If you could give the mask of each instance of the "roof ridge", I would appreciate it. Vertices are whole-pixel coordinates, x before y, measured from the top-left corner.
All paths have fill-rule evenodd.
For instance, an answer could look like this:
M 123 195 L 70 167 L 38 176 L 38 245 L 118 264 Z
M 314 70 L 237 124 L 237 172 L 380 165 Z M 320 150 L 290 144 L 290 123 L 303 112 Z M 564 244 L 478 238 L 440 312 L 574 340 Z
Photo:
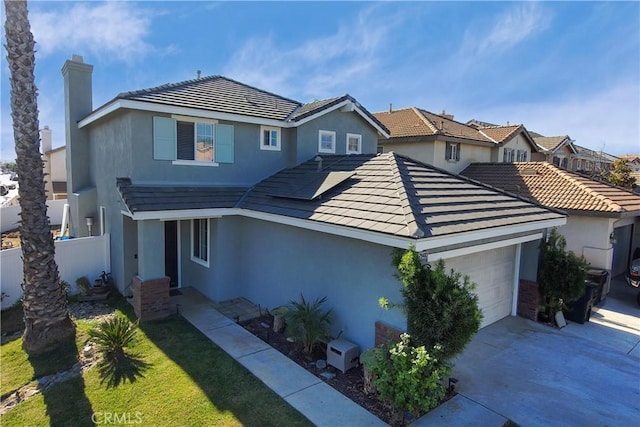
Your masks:
M 212 75 L 203 77 L 171 83 L 166 83 L 158 86 L 120 93 L 116 97 L 116 99 L 128 96 L 133 96 L 141 94 L 147 94 L 166 89 L 171 89 L 188 85 L 199 82 L 212 81 L 218 79 L 223 79 L 229 82 L 231 82 L 247 88 L 253 90 L 291 102 L 300 106 L 304 104 L 300 102 L 269 91 L 226 77 L 222 75 Z
M 608 205 L 616 212 L 620 212 L 624 210 L 624 208 L 616 203 L 611 199 L 601 194 L 595 190 L 591 188 L 578 179 L 576 178 L 576 174 L 571 173 L 547 162 L 543 162 L 547 168 L 551 170 L 561 177 L 575 185 L 586 194 L 599 200 L 606 203 Z
M 393 151 L 388 153 L 388 158 L 389 164 L 392 174 L 392 180 L 396 187 L 396 192 L 400 201 L 405 223 L 410 237 L 419 238 L 425 237 L 425 232 L 420 228 L 407 192 L 402 173 L 401 173 L 397 155 Z
M 431 121 L 426 118 L 422 112 L 422 110 L 415 107 L 410 107 L 411 110 L 436 134 L 440 134 L 442 133 L 435 125 L 431 123 Z

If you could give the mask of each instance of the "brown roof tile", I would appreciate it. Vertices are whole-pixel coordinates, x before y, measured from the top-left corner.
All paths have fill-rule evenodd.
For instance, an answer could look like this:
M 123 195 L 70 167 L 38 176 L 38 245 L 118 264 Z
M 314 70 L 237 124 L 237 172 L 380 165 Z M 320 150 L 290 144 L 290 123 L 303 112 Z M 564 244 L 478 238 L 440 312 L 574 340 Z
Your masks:
M 536 201 L 545 206 L 564 210 L 609 213 L 615 216 L 631 212 L 636 212 L 640 215 L 640 196 L 636 195 L 629 191 L 568 171 L 564 170 L 545 162 L 523 162 L 521 163 L 480 163 L 472 164 L 460 173 L 470 178 Z

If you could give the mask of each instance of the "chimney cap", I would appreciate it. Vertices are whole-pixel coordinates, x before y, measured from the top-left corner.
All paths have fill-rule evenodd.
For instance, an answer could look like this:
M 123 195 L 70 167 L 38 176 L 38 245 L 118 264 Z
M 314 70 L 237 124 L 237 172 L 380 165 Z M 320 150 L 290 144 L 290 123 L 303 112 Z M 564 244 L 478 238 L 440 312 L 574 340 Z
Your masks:
M 83 56 L 81 55 L 76 54 L 72 54 L 72 61 L 82 63 L 84 63 L 83 58 Z

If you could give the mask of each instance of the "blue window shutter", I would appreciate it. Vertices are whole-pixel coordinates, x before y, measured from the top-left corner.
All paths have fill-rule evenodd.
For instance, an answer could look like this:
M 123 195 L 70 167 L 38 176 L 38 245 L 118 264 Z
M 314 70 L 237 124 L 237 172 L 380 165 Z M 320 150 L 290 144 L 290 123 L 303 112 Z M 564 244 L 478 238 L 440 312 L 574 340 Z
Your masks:
M 234 163 L 234 128 L 232 125 L 218 124 L 215 127 L 215 162 L 222 163 Z
M 172 118 L 162 117 L 153 117 L 153 158 L 157 160 L 176 160 L 176 142 L 177 138 L 176 133 L 176 120 Z

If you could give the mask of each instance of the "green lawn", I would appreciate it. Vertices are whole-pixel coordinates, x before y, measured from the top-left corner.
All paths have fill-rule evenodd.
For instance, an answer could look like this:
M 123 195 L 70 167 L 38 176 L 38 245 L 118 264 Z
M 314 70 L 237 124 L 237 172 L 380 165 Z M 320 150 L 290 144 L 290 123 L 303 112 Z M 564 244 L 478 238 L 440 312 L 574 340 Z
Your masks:
M 274 425 L 311 425 L 306 419 L 182 318 L 174 316 L 164 320 L 141 323 L 136 343 L 129 351 L 138 363 L 136 370 L 130 367 L 119 372 L 120 376 L 103 377 L 98 367 L 92 368 L 82 376 L 56 385 L 46 392 L 16 406 L 0 419 L 2 426 L 28 426 L 32 425 L 77 426 L 93 425 L 92 413 L 96 422 L 104 424 L 119 420 L 118 424 L 161 425 Z M 62 365 L 70 366 L 69 353 L 74 354 L 69 348 L 40 360 L 30 361 L 21 349 L 21 339 L 2 345 L 0 350 L 2 396 L 33 380 L 35 372 L 54 371 Z M 77 348 L 81 349 L 88 337 L 87 332 L 91 325 L 86 322 L 78 322 Z M 119 309 L 132 318 L 130 307 L 125 303 L 119 302 Z

